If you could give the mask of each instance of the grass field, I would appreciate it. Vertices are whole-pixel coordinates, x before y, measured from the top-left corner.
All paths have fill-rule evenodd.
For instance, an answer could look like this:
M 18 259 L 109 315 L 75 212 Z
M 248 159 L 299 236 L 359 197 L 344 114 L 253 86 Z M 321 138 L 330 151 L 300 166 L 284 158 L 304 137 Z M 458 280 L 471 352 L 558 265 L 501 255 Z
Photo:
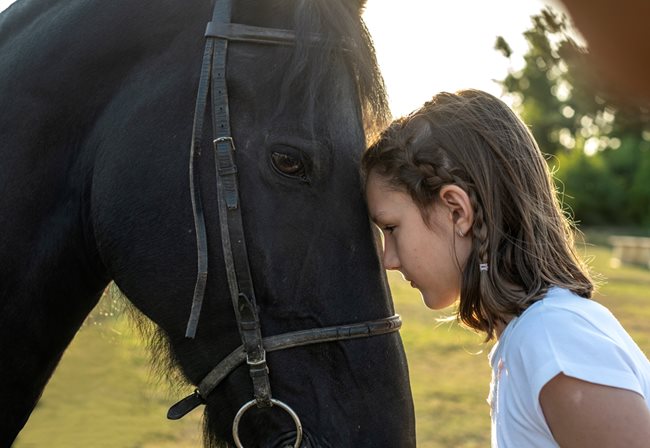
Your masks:
M 31 418 L 13 448 L 87 448 L 146 448 L 161 447 L 200 448 L 200 412 L 194 412 L 181 421 L 168 421 L 165 417 L 168 406 L 180 397 L 180 393 L 170 393 L 166 386 L 153 378 L 148 369 L 148 356 L 139 335 L 131 329 L 124 314 L 112 317 L 114 305 L 104 300 L 93 313 L 68 350 Z M 427 310 L 421 302 L 419 295 L 397 276 L 390 274 L 397 311 L 403 316 L 404 324 L 402 334 L 408 357 L 417 418 L 417 438 L 419 448 L 489 447 L 489 414 L 486 400 L 490 375 L 486 357 L 490 347 L 481 343 L 481 337 L 452 323 L 440 323 L 435 319 L 446 314 Z M 646 353 L 650 353 L 650 270 L 626 266 L 614 269 L 609 266 L 610 250 L 600 245 L 585 248 L 594 269 L 605 277 L 606 281 L 595 298 L 610 308 Z

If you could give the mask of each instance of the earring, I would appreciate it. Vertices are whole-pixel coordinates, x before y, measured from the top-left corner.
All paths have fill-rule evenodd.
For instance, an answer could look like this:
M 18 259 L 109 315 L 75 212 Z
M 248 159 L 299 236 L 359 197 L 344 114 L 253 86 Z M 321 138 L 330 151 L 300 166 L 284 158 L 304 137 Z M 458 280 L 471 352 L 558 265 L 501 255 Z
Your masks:
M 458 236 L 461 237 L 461 238 L 465 236 L 463 232 L 461 231 L 463 230 L 458 229 L 457 232 Z

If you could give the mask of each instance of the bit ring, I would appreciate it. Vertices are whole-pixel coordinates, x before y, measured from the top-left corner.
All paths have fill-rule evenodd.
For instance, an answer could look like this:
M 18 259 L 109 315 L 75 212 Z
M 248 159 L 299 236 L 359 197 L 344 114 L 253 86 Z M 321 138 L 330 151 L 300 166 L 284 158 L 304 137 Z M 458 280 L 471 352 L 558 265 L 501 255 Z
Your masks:
M 300 448 L 301 442 L 302 442 L 303 432 L 302 425 L 298 416 L 288 405 L 281 401 L 273 398 L 270 399 L 272 405 L 280 408 L 286 412 L 292 419 L 296 427 L 296 440 L 293 446 L 295 448 Z M 246 412 L 257 404 L 257 400 L 253 399 L 243 405 L 237 413 L 233 421 L 232 433 L 235 444 L 237 448 L 244 448 L 239 437 L 239 426 L 241 419 Z

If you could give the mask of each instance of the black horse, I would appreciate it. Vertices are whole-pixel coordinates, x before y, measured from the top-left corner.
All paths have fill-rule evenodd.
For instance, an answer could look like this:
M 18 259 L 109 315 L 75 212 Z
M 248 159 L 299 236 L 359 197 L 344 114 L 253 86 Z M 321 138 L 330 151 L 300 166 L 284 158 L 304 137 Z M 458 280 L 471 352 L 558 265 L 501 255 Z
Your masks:
M 221 246 L 213 153 L 202 152 L 198 172 L 207 225 L 210 274 L 196 338 L 185 337 L 197 272 L 197 247 L 189 185 L 188 164 L 195 99 L 204 44 L 204 31 L 214 0 L 20 0 L 0 16 L 0 447 L 9 447 L 28 418 L 65 349 L 111 279 L 127 295 L 132 304 L 159 327 L 172 360 L 190 384 L 196 384 L 241 342 L 229 294 Z M 244 227 L 263 336 L 383 318 L 394 314 L 361 195 L 356 163 L 364 145 L 364 131 L 386 118 L 386 101 L 370 41 L 360 18 L 364 0 L 235 0 L 231 21 L 262 27 L 295 29 L 298 38 L 295 46 L 232 42 L 228 51 L 227 76 Z M 413 412 L 405 358 L 399 337 L 394 333 L 370 338 L 318 344 L 268 353 L 272 394 L 295 409 L 305 428 L 304 447 L 409 447 L 415 445 Z M 206 398 L 206 445 L 231 446 L 230 425 L 237 410 L 252 397 L 251 380 L 245 366 L 240 366 Z M 243 420 L 241 434 L 244 446 L 278 447 L 292 440 L 293 423 L 279 411 L 259 409 Z

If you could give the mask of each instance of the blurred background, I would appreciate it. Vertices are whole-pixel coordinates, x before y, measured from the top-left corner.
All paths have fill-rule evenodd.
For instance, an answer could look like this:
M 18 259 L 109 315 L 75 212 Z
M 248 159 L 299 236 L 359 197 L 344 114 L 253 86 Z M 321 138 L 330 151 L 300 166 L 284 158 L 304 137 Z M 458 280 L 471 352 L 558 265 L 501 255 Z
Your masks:
M 603 282 L 596 299 L 611 309 L 645 352 L 650 354 L 650 109 L 643 102 L 633 103 L 588 62 L 587 45 L 557 2 L 536 0 L 457 0 L 453 2 L 402 0 L 368 0 L 364 17 L 375 42 L 377 55 L 386 83 L 393 115 L 400 116 L 417 108 L 437 92 L 474 87 L 488 91 L 510 104 L 530 127 L 555 175 L 560 201 L 582 230 L 577 247 Z M 165 420 L 166 408 L 183 395 L 150 371 L 145 340 L 131 324 L 121 298 L 107 292 L 71 345 L 14 447 L 200 447 L 200 411 L 176 422 Z M 438 318 L 452 315 L 453 309 L 433 313 L 423 306 L 418 293 L 392 273 L 390 279 L 398 312 L 404 317 L 402 335 L 408 356 L 417 417 L 418 447 L 489 447 L 489 410 L 486 400 L 490 375 L 487 357 L 491 344 L 483 344 L 481 337 L 452 322 L 441 324 Z M 0 0 L 0 11 L 13 2 Z

